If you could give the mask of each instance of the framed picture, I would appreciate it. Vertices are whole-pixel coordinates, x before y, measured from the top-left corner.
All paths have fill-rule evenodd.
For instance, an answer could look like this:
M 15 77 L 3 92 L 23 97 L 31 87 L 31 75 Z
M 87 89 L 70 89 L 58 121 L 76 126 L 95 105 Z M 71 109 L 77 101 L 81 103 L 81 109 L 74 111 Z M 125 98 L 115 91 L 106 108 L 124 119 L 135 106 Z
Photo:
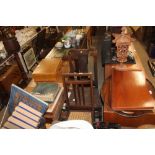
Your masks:
M 31 48 L 27 50 L 23 55 L 24 60 L 28 70 L 30 70 L 34 65 L 37 61 L 36 60 L 36 59 L 33 48 Z

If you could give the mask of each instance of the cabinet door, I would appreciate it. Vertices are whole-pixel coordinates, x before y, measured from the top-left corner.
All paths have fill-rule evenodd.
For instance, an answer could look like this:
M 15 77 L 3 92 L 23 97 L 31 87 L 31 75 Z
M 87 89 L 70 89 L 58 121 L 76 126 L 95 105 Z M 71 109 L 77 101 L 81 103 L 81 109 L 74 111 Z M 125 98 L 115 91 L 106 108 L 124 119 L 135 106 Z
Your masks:
M 22 79 L 20 71 L 17 65 L 12 65 L 5 73 L 0 76 L 0 84 L 3 89 L 6 93 L 10 93 L 11 84 L 18 84 L 21 79 Z

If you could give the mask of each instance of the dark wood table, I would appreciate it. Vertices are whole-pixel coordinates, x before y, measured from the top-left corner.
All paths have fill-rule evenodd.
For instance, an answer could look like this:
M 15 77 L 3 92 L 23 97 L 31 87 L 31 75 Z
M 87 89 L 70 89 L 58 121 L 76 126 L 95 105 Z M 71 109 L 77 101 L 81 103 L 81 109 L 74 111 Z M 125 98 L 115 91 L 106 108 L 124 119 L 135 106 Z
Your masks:
M 146 81 L 144 73 L 142 71 L 132 70 L 126 70 L 122 71 L 122 70 L 113 69 L 112 71 L 111 92 L 111 106 L 113 110 L 150 110 L 154 109 L 155 105 L 155 101 L 150 93 L 146 83 Z
M 124 64 L 124 69 L 119 70 L 117 69 L 120 69 L 120 64 L 105 64 L 104 73 L 104 78 L 105 76 L 104 82 L 101 89 L 101 96 L 104 102 L 103 115 L 104 122 L 118 123 L 119 124 L 123 126 L 136 127 L 137 127 L 144 124 L 155 124 L 155 109 L 154 111 L 155 103 L 155 90 L 153 86 L 148 79 L 140 59 L 136 51 L 135 50 L 133 45 L 131 45 L 129 50 L 131 51 L 134 57 L 136 63 L 134 64 Z
M 106 80 L 102 86 L 101 91 L 101 96 L 104 101 L 103 115 L 103 119 L 105 123 L 109 123 L 109 122 L 113 123 L 117 123 L 123 126 L 133 127 L 137 127 L 142 125 L 145 124 L 155 124 L 155 112 L 152 108 L 152 105 L 147 107 L 148 108 L 144 109 L 143 104 L 147 104 L 147 102 L 145 102 L 145 97 L 143 96 L 139 96 L 141 97 L 143 101 L 141 105 L 143 108 L 142 110 L 136 108 L 135 105 L 131 108 L 131 104 L 126 104 L 125 102 L 123 103 L 127 106 L 123 106 L 125 107 L 123 111 L 119 104 L 119 108 L 113 109 L 111 105 L 112 105 L 111 100 L 111 84 L 112 78 L 110 77 L 106 79 Z M 155 98 L 155 93 L 154 88 L 149 81 L 146 80 L 146 85 L 149 91 L 150 89 L 152 93 L 152 97 Z M 133 93 L 130 100 L 134 99 L 135 96 L 136 98 L 136 94 Z M 123 98 L 126 100 L 128 100 L 124 95 L 122 98 Z M 130 89 L 130 85 L 128 85 L 129 90 Z M 119 96 L 121 99 L 121 97 L 123 95 Z M 150 99 L 152 100 L 151 97 Z M 151 109 L 153 110 L 148 110 Z M 128 108 L 129 106 L 130 108 Z M 127 82 L 126 83 L 127 85 Z M 121 88 L 121 85 L 120 86 Z

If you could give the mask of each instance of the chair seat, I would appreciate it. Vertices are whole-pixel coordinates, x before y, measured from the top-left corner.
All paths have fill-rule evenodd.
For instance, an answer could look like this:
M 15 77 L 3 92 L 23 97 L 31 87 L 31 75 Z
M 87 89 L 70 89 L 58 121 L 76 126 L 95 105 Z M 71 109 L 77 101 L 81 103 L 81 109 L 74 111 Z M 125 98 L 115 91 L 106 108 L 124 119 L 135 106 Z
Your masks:
M 68 120 L 84 120 L 90 123 L 92 123 L 92 121 L 91 112 L 76 112 L 78 111 L 73 112 L 71 111 L 69 115 Z

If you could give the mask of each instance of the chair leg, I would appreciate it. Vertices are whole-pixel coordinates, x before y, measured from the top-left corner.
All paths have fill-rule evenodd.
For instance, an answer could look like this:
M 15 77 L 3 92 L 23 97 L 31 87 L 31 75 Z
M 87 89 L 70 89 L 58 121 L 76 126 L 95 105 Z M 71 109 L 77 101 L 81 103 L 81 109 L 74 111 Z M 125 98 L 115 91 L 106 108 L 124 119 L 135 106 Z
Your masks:
M 107 128 L 110 129 L 120 129 L 121 127 L 121 125 L 116 123 L 110 123 L 109 121 Z
M 104 122 L 94 122 L 93 125 L 94 129 L 107 129 L 107 128 Z
M 62 109 L 61 112 L 59 119 L 60 121 L 64 121 L 68 119 L 69 115 L 69 110 L 65 109 Z

